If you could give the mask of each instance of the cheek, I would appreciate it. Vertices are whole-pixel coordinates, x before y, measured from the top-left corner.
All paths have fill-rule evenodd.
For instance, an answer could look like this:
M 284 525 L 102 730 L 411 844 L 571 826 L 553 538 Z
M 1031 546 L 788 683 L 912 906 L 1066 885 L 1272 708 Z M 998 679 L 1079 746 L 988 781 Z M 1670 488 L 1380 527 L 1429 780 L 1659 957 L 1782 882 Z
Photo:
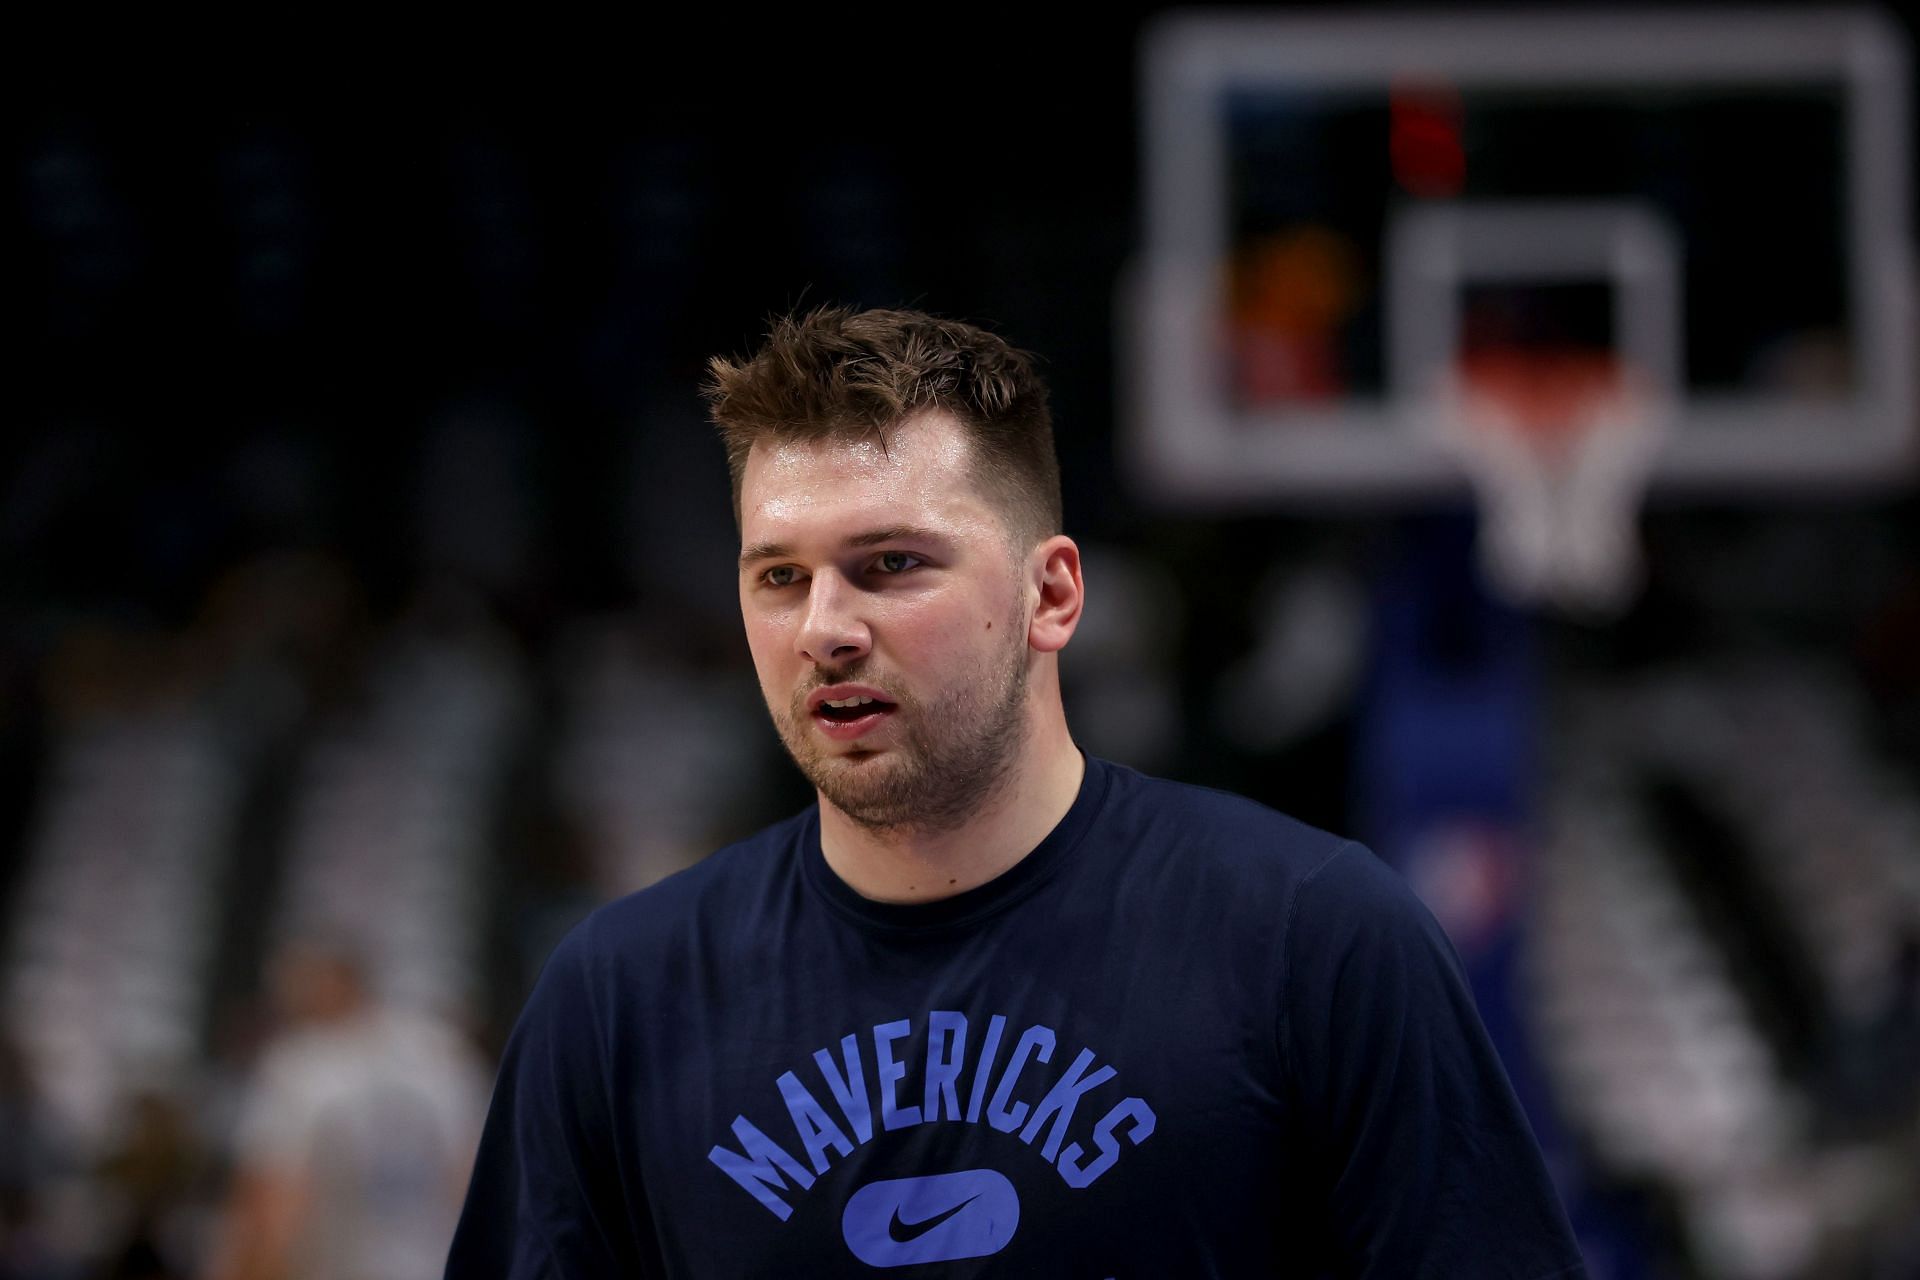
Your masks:
M 751 657 L 763 683 L 780 664 L 783 654 L 791 654 L 791 647 L 786 641 L 788 630 L 776 617 L 747 613 L 744 618 L 744 629 Z
M 954 659 L 999 646 L 1004 639 L 1007 620 L 982 601 L 956 601 L 913 618 L 912 625 L 898 627 L 894 633 L 898 640 L 896 648 L 930 656 L 945 655 Z

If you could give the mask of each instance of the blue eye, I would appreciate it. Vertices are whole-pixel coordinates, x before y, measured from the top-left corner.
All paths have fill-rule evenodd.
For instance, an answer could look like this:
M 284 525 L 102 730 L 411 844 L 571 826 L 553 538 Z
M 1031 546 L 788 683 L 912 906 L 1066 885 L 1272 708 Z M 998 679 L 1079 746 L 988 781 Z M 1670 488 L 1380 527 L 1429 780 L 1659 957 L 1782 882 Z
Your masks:
M 793 585 L 797 579 L 797 570 L 792 566 L 781 565 L 767 570 L 763 577 L 768 586 L 783 587 Z
M 901 573 L 921 563 L 918 557 L 902 551 L 889 551 L 881 554 L 876 561 L 876 567 L 889 574 Z

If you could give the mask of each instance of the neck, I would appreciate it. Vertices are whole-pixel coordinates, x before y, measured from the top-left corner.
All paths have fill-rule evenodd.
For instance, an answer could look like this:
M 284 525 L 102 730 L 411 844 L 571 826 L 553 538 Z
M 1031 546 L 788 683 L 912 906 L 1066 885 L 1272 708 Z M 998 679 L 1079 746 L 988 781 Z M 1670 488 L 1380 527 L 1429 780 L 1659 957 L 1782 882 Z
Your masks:
M 965 892 L 999 876 L 1029 854 L 1065 816 L 1079 792 L 1086 763 L 1067 731 L 1064 716 L 1057 709 L 1029 734 L 1003 785 L 961 827 L 938 830 L 907 828 L 873 830 L 855 822 L 821 796 L 819 804 L 822 851 L 829 868 L 861 896 L 881 902 L 904 903 L 933 901 Z

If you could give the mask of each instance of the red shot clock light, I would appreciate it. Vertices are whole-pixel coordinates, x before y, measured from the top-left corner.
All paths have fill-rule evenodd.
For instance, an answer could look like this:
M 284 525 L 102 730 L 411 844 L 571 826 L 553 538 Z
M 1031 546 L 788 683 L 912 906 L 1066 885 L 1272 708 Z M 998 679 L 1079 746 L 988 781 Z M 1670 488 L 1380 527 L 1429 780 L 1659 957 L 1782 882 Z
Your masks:
M 1395 84 L 1390 93 L 1390 163 L 1395 182 L 1408 193 L 1421 198 L 1445 198 L 1460 195 L 1464 185 L 1466 163 L 1461 126 L 1462 110 L 1459 92 L 1444 83 L 1405 81 Z

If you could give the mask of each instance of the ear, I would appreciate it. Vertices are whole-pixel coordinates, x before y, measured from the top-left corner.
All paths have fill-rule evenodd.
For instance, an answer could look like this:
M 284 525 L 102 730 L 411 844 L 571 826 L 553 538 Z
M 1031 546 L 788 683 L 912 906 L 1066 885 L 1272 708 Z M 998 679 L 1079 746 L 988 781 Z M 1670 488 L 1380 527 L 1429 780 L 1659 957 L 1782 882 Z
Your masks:
M 1030 621 L 1028 638 L 1031 649 L 1044 653 L 1056 652 L 1065 647 L 1077 628 L 1084 600 L 1080 552 L 1073 540 L 1064 535 L 1056 535 L 1038 544 L 1029 557 L 1029 592 L 1037 592 L 1037 603 Z

